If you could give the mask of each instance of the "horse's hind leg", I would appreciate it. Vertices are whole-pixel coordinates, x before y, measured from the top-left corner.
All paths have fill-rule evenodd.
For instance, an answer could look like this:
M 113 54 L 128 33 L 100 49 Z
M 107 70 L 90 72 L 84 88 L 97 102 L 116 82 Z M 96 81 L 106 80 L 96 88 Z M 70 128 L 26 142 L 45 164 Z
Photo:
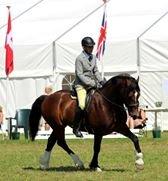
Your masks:
M 117 131 L 122 134 L 130 139 L 132 139 L 130 140 L 134 143 L 135 151 L 135 156 L 136 154 L 135 158 L 136 156 L 135 164 L 138 170 L 139 169 L 143 169 L 144 167 L 143 155 L 140 148 L 139 141 L 138 137 L 130 131 L 130 129 L 126 126 L 128 125 L 124 125 L 121 130 Z
M 44 170 L 48 169 L 49 168 L 49 164 L 51 152 L 53 147 L 55 144 L 57 140 L 56 132 L 54 131 L 53 131 L 48 139 L 47 147 L 46 148 L 44 153 L 40 158 L 39 163 L 40 161 L 40 168 Z
M 66 142 L 65 137 L 65 128 L 59 128 L 59 132 L 57 144 L 61 147 L 69 154 L 72 159 L 74 163 L 77 168 L 82 169 L 84 168 L 84 164 L 83 163 L 79 158 L 69 147 Z

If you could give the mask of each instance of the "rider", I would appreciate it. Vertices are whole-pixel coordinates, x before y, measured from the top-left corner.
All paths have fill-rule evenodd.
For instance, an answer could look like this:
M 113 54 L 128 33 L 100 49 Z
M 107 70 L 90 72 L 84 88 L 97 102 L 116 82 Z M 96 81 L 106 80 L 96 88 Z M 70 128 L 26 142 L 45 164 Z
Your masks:
M 84 37 L 81 42 L 81 43 L 83 50 L 80 55 L 77 56 L 75 64 L 75 80 L 74 84 L 77 94 L 79 106 L 76 111 L 75 113 L 73 129 L 73 133 L 78 137 L 83 137 L 83 136 L 79 129 L 80 129 L 80 124 L 83 113 L 83 111 L 85 107 L 85 101 L 87 93 L 87 90 L 91 88 L 97 88 L 98 86 L 102 86 L 105 82 L 105 80 L 103 80 L 98 70 L 96 62 L 96 56 L 92 54 L 93 49 L 95 44 L 94 40 L 90 37 Z

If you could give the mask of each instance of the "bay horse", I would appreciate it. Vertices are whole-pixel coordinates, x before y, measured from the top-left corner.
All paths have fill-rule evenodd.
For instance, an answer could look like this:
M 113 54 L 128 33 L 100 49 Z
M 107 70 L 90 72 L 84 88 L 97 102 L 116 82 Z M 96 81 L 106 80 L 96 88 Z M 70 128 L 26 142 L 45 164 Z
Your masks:
M 98 163 L 98 157 L 100 150 L 102 138 L 103 136 L 111 133 L 114 131 L 122 134 L 127 137 L 133 142 L 135 149 L 135 164 L 139 169 L 143 169 L 144 164 L 143 159 L 143 155 L 139 143 L 138 137 L 132 133 L 126 124 L 127 117 L 126 108 L 127 108 L 129 115 L 135 117 L 138 115 L 139 98 L 140 94 L 140 89 L 138 84 L 138 80 L 132 77 L 128 74 L 120 74 L 110 79 L 106 82 L 102 88 L 96 89 L 93 95 L 91 95 L 91 99 L 85 111 L 84 115 L 85 125 L 87 125 L 88 131 L 89 133 L 94 134 L 94 144 L 93 151 L 94 149 L 93 157 L 89 165 L 90 169 L 97 171 L 102 171 Z M 48 169 L 49 165 L 50 157 L 53 147 L 56 143 L 66 151 L 70 156 L 74 162 L 75 166 L 79 168 L 84 168 L 83 162 L 80 159 L 69 147 L 66 142 L 65 137 L 65 127 L 68 125 L 72 127 L 75 114 L 75 110 L 78 105 L 77 100 L 72 99 L 70 91 L 66 90 L 60 90 L 48 96 L 47 95 L 43 95 L 37 98 L 33 104 L 31 110 L 29 118 L 30 139 L 33 141 L 37 133 L 41 116 L 43 117 L 53 130 L 50 136 L 49 136 L 47 145 L 43 155 L 40 158 L 40 165 L 41 169 Z

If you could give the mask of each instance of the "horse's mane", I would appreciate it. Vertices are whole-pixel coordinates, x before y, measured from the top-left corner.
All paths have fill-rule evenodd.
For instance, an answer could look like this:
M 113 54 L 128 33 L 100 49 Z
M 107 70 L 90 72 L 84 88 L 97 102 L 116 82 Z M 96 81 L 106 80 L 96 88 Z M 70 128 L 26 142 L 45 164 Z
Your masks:
M 131 77 L 131 75 L 127 73 L 123 73 L 119 74 L 115 76 L 110 78 L 105 84 L 106 85 L 112 84 L 110 83 L 116 81 L 117 78 L 126 78 L 133 79 L 135 78 Z
M 114 77 L 127 77 L 128 78 L 129 77 L 130 79 L 131 75 L 127 73 L 122 73 Z
M 133 82 L 132 87 L 136 88 L 136 90 L 140 91 L 140 88 L 138 84 L 138 80 L 137 80 L 129 74 L 127 73 L 122 73 L 120 74 L 119 74 L 111 78 L 105 83 L 103 87 L 111 87 L 111 85 L 115 85 L 116 84 L 118 79 L 120 79 L 125 80 L 123 79 L 131 80 L 132 84 Z

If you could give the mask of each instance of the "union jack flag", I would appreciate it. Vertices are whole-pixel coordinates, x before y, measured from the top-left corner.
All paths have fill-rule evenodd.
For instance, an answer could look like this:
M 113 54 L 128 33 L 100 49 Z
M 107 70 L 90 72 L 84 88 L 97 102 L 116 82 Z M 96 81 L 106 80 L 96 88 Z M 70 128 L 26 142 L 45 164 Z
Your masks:
M 102 18 L 102 23 L 100 31 L 100 35 L 99 36 L 97 48 L 96 53 L 96 57 L 100 60 L 101 58 L 104 54 L 105 49 L 106 35 L 107 21 L 106 8 L 104 8 L 103 19 Z

